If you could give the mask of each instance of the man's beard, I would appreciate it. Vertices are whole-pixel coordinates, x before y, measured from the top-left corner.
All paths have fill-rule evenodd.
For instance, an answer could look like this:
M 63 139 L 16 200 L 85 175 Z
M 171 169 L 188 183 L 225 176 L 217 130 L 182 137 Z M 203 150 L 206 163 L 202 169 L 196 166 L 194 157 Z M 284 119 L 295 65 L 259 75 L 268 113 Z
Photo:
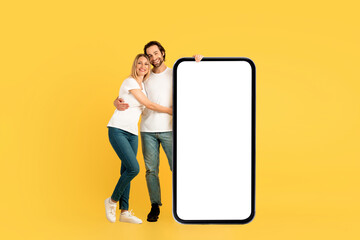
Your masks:
M 159 58 L 159 63 L 155 65 L 155 64 L 152 63 L 153 67 L 157 67 L 162 66 L 160 65 L 164 62 L 163 58 Z

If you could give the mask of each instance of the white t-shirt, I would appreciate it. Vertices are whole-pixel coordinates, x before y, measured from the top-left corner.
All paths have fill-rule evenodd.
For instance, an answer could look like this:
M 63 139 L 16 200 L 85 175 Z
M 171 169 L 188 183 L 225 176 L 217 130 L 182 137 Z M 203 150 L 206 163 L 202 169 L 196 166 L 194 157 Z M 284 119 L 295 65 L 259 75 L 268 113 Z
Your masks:
M 147 96 L 150 101 L 166 107 L 172 107 L 172 91 L 173 93 L 172 84 L 172 76 L 173 72 L 171 68 L 167 68 L 166 70 L 158 74 L 151 72 L 150 76 L 144 83 Z M 160 113 L 146 108 L 143 112 L 142 117 L 140 129 L 141 132 L 163 132 L 172 131 L 172 115 L 165 113 Z
M 144 106 L 138 102 L 138 101 L 130 92 L 130 90 L 135 89 L 141 89 L 139 85 L 135 79 L 130 77 L 125 79 L 120 88 L 119 95 L 120 98 L 124 99 L 125 102 L 129 104 L 129 108 L 124 111 L 119 111 L 116 109 L 114 113 L 107 126 L 121 129 L 129 132 L 135 135 L 138 135 L 138 124 L 139 118 L 144 108 Z M 142 82 L 142 91 L 146 96 L 144 85 Z

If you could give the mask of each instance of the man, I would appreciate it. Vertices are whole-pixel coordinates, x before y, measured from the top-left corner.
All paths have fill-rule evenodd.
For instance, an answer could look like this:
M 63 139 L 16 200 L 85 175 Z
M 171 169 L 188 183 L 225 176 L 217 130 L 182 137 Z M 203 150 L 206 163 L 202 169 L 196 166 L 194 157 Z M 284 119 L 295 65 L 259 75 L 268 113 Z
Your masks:
M 147 221 L 152 222 L 156 222 L 160 213 L 161 199 L 159 177 L 159 155 L 160 145 L 162 146 L 169 162 L 170 169 L 172 170 L 172 116 L 167 114 L 160 113 L 147 109 L 142 112 L 142 117 L 140 129 L 142 144 L 142 148 L 146 170 L 146 180 L 152 206 L 150 211 L 147 217 Z M 172 107 L 172 70 L 165 65 L 165 59 L 166 55 L 165 50 L 159 42 L 155 41 L 151 41 L 144 46 L 144 53 L 149 56 L 151 65 L 153 66 L 149 79 L 144 82 L 145 90 L 150 101 L 166 107 Z M 115 107 L 119 110 L 126 110 L 129 106 L 128 104 L 123 102 L 122 99 L 116 99 L 114 102 Z M 198 62 L 204 57 L 200 55 L 195 55 L 195 60 Z

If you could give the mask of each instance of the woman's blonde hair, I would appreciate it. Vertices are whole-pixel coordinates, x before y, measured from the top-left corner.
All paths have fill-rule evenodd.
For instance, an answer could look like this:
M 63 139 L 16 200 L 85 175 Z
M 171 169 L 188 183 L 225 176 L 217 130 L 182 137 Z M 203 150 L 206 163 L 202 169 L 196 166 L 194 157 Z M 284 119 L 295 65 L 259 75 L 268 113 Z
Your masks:
M 144 75 L 143 81 L 147 80 L 149 78 L 151 69 L 150 60 L 148 56 L 144 54 L 138 54 L 135 58 L 133 62 L 131 73 L 131 77 L 135 78 L 133 79 L 138 79 L 138 76 L 136 70 L 137 63 L 140 57 L 145 57 L 147 60 L 149 64 L 148 72 Z

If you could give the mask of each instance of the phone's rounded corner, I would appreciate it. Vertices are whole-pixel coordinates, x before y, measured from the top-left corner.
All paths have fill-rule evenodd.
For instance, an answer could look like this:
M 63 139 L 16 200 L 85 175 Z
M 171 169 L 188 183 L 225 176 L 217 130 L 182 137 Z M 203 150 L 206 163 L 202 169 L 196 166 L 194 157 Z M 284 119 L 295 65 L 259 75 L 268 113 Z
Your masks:
M 242 224 L 248 224 L 254 220 L 255 216 L 255 211 L 252 211 L 249 216 L 249 217 L 243 220 L 242 219 Z
M 173 70 L 176 70 L 181 63 L 187 61 L 195 61 L 194 58 L 187 57 L 184 57 L 177 59 L 173 66 Z
M 242 58 L 242 59 L 247 62 L 254 71 L 256 70 L 256 67 L 254 61 L 249 58 L 246 57 Z
M 184 220 L 178 216 L 177 212 L 175 211 L 177 210 L 173 210 L 173 217 L 177 223 L 182 224 L 186 224 L 187 223 L 186 220 Z

